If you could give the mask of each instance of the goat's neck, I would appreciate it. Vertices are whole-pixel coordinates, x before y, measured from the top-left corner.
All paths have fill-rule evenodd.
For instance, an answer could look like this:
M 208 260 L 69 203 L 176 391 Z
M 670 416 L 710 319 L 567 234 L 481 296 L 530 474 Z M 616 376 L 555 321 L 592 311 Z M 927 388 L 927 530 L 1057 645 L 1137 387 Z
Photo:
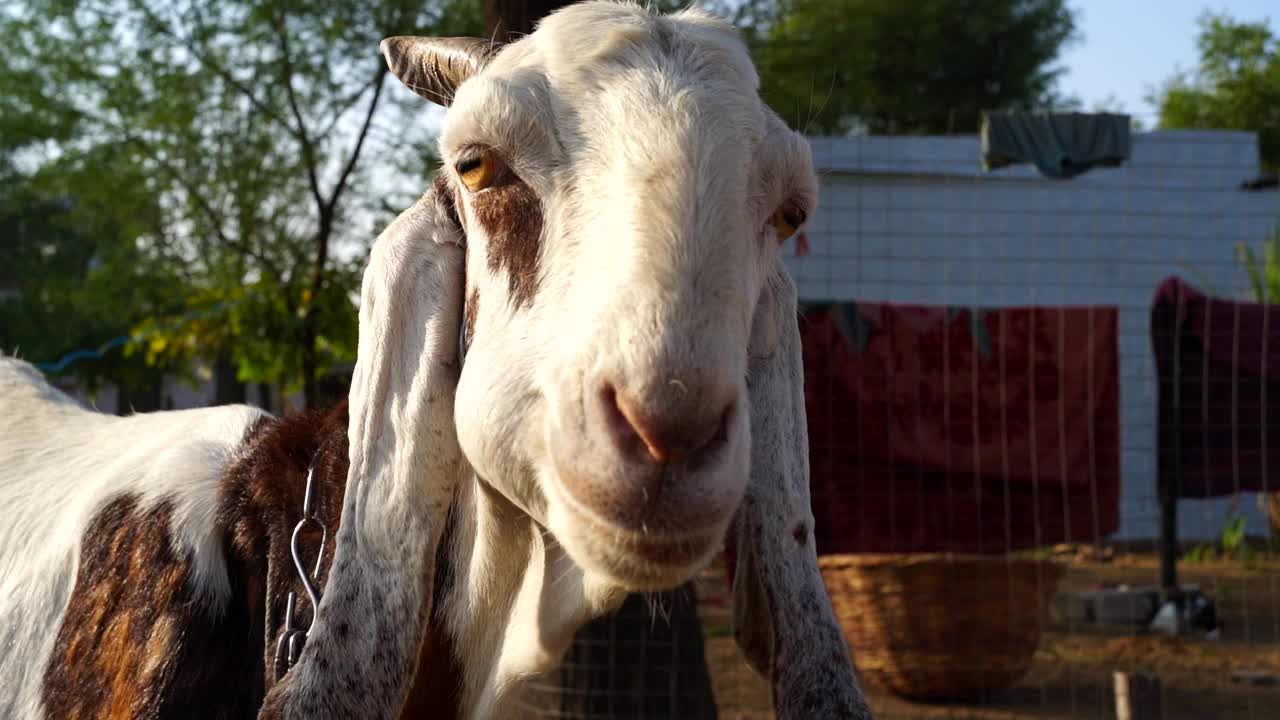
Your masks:
M 529 516 L 479 479 L 461 484 L 454 529 L 448 538 L 452 575 L 436 614 L 453 640 L 463 668 L 462 716 L 468 718 L 511 717 L 510 704 L 516 701 L 523 681 L 555 668 L 580 627 L 588 621 L 619 606 L 626 592 L 584 574 L 553 539 Z
M 429 618 L 431 581 L 451 494 L 462 471 L 460 454 L 446 452 L 451 443 L 438 443 L 434 435 L 420 431 L 397 415 L 395 402 L 382 404 L 364 403 L 364 414 L 352 403 L 349 425 L 355 451 L 351 452 L 340 524 L 337 531 L 331 565 L 316 617 L 297 665 L 267 693 L 259 719 L 306 717 L 394 717 L 409 689 L 414 661 Z M 411 418 L 427 427 L 439 427 L 450 422 L 451 403 L 427 403 L 429 411 Z

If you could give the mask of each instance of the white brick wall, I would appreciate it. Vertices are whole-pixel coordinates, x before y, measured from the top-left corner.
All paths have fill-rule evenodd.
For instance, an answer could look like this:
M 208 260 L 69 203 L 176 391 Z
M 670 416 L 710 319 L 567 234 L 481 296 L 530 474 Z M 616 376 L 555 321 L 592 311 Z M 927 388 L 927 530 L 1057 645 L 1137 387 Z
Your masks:
M 815 160 L 822 177 L 821 206 L 806 228 L 812 252 L 802 259 L 783 249 L 804 300 L 863 300 L 987 306 L 1086 304 L 1113 304 L 1120 308 L 1121 420 L 1123 501 L 1120 538 L 1154 537 L 1158 520 L 1154 482 L 1155 396 L 1148 324 L 1151 298 L 1160 280 L 1175 273 L 1200 286 L 1206 277 L 1220 292 L 1242 293 L 1247 279 L 1232 257 L 1237 242 L 1258 244 L 1280 220 L 1280 191 L 1242 191 L 1239 184 L 1259 174 L 1256 137 L 1252 133 L 1217 131 L 1164 131 L 1134 135 L 1131 161 L 1121 168 L 1095 170 L 1070 180 L 1043 179 L 1029 165 L 982 173 L 977 137 L 811 139 Z M 1220 531 L 1231 500 L 1184 501 L 1180 506 L 1180 535 L 1186 539 L 1215 537 Z M 1266 524 L 1251 496 L 1238 501 L 1252 532 L 1265 532 Z

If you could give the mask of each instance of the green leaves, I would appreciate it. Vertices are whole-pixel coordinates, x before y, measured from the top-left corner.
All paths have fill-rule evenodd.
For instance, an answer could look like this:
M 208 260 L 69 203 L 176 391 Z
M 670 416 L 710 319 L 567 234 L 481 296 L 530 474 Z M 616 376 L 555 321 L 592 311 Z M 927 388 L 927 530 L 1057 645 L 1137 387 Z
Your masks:
M 792 0 L 778 3 L 761 0 L 740 6 L 740 21 L 756 24 L 751 37 L 765 100 L 797 129 L 832 134 L 860 131 L 895 134 L 976 132 L 981 110 L 1040 107 L 1051 104 L 1058 70 L 1051 65 L 1061 49 L 1075 34 L 1074 18 L 1063 0 L 1009 0 L 985 1 L 924 0 L 908 3 L 891 0 Z
M 1255 303 L 1280 303 L 1280 227 L 1277 227 L 1263 243 L 1263 254 L 1261 261 L 1249 245 L 1242 243 L 1237 248 L 1237 260 L 1245 267 Z
M 1199 66 L 1194 74 L 1174 75 L 1151 100 L 1159 107 L 1161 128 L 1210 128 L 1252 130 L 1259 133 L 1261 162 L 1264 168 L 1273 171 L 1280 169 L 1280 41 L 1265 22 L 1252 23 L 1238 22 L 1226 15 L 1206 14 L 1200 20 L 1200 31 L 1197 44 L 1200 54 Z
M 319 344 L 320 365 L 326 368 L 354 358 L 356 346 L 356 317 L 345 291 L 359 281 L 359 269 L 348 265 L 329 270 L 329 280 L 314 302 L 305 288 L 280 288 L 267 278 L 243 286 L 197 289 L 184 299 L 182 313 L 175 317 L 148 316 L 131 329 L 132 342 L 125 348 L 125 356 L 142 356 L 149 366 L 186 366 L 198 357 L 208 358 L 210 348 L 224 348 L 237 367 L 237 379 L 242 382 L 266 383 L 284 381 L 287 393 L 301 389 L 303 382 L 294 369 L 301 365 L 303 346 L 295 340 L 301 336 L 306 307 L 313 302 L 320 308 Z
M 176 269 L 138 240 L 154 230 L 159 211 L 146 191 L 138 169 L 120 149 L 104 146 L 74 157 L 66 156 L 0 189 L 0 233 L 8 241 L 0 244 L 0 288 L 7 290 L 0 302 L 0 348 L 35 361 L 53 361 L 72 348 L 92 349 L 127 333 L 130 323 L 150 313 L 171 311 L 173 304 L 167 293 L 174 284 Z M 107 381 L 133 388 L 148 384 L 169 366 L 151 367 L 113 351 L 100 360 L 73 364 L 70 369 L 90 390 Z
M 284 0 L 100 0 L 89 2 L 34 0 L 0 15 L 0 224 L 13 225 L 16 243 L 0 243 L 1 345 L 39 362 L 128 333 L 135 338 L 112 361 L 78 362 L 76 372 L 95 382 L 113 380 L 122 367 L 182 372 L 197 360 L 221 355 L 235 360 L 241 379 L 301 386 L 354 356 L 358 274 L 369 244 L 386 217 L 379 206 L 389 195 L 404 203 L 422 193 L 433 161 L 421 150 L 431 142 L 426 125 L 416 120 L 423 103 L 384 97 L 379 40 L 395 34 L 479 34 L 479 4 L 460 0 L 385 0 L 368 3 Z

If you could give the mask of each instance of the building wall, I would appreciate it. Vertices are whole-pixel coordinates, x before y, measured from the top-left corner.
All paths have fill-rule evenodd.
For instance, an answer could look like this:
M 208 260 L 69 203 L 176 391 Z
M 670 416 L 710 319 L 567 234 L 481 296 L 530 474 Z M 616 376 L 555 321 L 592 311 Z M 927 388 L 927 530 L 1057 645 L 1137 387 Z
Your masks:
M 821 206 L 806 228 L 811 254 L 796 258 L 790 246 L 783 249 L 804 300 L 857 300 L 986 306 L 1108 304 L 1119 306 L 1123 496 L 1120 538 L 1154 537 L 1159 517 L 1155 500 L 1155 385 L 1149 334 L 1149 304 L 1160 280 L 1176 273 L 1196 284 L 1240 296 L 1247 278 L 1232 256 L 1237 243 L 1259 244 L 1280 221 L 1280 191 L 1242 191 L 1240 184 L 1259 175 L 1256 138 L 1251 132 L 1163 132 L 1134 135 L 1131 161 L 1120 168 L 1094 170 L 1070 180 L 1047 180 L 1025 165 L 984 174 L 980 167 L 977 137 L 813 139 L 814 158 L 822 177 Z M 1183 501 L 1180 514 L 1181 538 L 1217 537 L 1232 500 Z M 1265 532 L 1266 522 L 1251 496 L 1238 500 L 1251 532 Z

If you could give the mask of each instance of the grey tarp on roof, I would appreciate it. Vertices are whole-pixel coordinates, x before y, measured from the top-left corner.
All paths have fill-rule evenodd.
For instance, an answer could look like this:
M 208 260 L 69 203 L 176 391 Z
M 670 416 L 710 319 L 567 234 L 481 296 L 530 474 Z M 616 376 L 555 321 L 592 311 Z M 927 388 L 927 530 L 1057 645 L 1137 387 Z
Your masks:
M 1118 166 L 1130 155 L 1130 117 L 1122 114 L 987 112 L 983 114 L 980 134 L 983 168 L 989 170 L 1023 162 L 1034 164 L 1044 177 L 1069 178 L 1099 166 Z

